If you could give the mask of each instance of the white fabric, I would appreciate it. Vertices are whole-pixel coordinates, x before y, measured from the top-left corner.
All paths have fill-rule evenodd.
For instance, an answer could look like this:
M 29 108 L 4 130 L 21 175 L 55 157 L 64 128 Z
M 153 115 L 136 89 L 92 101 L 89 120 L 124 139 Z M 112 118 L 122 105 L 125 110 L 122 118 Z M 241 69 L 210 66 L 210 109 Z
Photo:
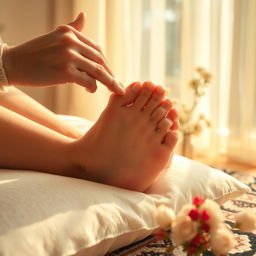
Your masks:
M 160 177 L 152 187 L 145 194 L 126 190 L 87 181 L 37 172 L 16 170 L 0 170 L 0 255 L 13 256 L 17 255 L 24 256 L 60 256 L 77 254 L 98 256 L 138 240 L 152 233 L 157 227 L 154 217 L 155 208 L 161 204 L 169 204 L 177 211 L 184 203 L 188 203 L 196 195 L 216 199 L 221 202 L 231 199 L 248 191 L 248 187 L 229 176 L 221 172 L 199 164 L 187 159 L 175 155 L 172 168 L 165 171 L 165 177 Z
M 165 169 L 153 185 L 145 194 L 78 179 L 24 170 L 0 170 L 0 255 L 17 256 L 57 256 L 72 255 L 81 256 L 88 255 L 99 256 L 136 241 L 152 233 L 157 227 L 154 215 L 156 208 L 162 204 L 167 204 L 177 211 L 186 203 L 190 202 L 194 196 L 214 199 L 221 203 L 247 192 L 249 188 L 237 180 L 222 172 L 179 156 L 175 155 L 173 160 L 172 167 Z M 85 132 L 94 124 L 77 117 L 59 116 L 63 119 L 72 123 Z

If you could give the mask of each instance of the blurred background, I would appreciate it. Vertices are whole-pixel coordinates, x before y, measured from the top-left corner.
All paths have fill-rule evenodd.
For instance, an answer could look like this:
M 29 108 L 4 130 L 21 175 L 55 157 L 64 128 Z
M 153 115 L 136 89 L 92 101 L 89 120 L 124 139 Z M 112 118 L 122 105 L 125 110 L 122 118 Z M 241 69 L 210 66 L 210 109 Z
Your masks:
M 169 97 L 188 104 L 192 101 L 193 93 L 188 87 L 188 83 L 195 75 L 195 67 L 203 67 L 211 73 L 213 77 L 205 95 L 201 98 L 196 111 L 204 115 L 211 123 L 211 127 L 202 129 L 200 135 L 193 135 L 194 149 L 197 155 L 224 156 L 235 161 L 251 165 L 256 165 L 256 14 L 256 0 L 0 0 L 0 34 L 4 42 L 10 45 L 18 44 L 52 30 L 58 25 L 69 22 L 82 10 L 87 14 L 87 22 L 83 32 L 100 44 L 116 76 L 126 86 L 131 82 L 137 80 L 143 81 L 150 80 L 165 87 L 169 93 Z M 96 93 L 92 95 L 79 86 L 68 84 L 50 88 L 39 88 L 19 87 L 25 92 L 53 111 L 59 114 L 77 115 L 95 121 L 98 117 L 106 104 L 110 93 L 100 83 Z

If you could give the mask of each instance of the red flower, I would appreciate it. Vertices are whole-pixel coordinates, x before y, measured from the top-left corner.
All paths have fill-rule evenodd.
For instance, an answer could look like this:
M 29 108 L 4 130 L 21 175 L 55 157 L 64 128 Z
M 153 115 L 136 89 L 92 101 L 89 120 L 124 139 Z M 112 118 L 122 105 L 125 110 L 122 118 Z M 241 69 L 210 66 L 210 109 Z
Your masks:
M 195 246 L 199 246 L 202 239 L 202 235 L 201 234 L 197 234 L 192 240 L 190 243 L 190 245 Z
M 201 244 L 202 248 L 205 249 L 209 249 L 210 244 L 208 242 L 204 242 L 206 243 Z
M 203 210 L 201 214 L 201 219 L 204 221 L 208 221 L 210 218 L 210 216 L 206 210 Z
M 160 229 L 156 232 L 155 236 L 155 240 L 157 240 L 155 241 L 162 240 L 164 239 L 165 231 L 164 229 Z
M 201 225 L 203 226 L 202 227 L 203 231 L 207 232 L 207 234 L 210 230 L 210 226 L 206 223 L 205 223 Z
M 197 253 L 197 249 L 194 247 L 189 247 L 187 250 L 187 254 L 190 256 L 195 255 Z
M 193 198 L 193 204 L 196 206 L 200 206 L 204 201 L 205 200 L 201 198 L 196 196 L 196 197 Z
M 193 209 L 188 213 L 190 214 L 188 214 L 190 218 L 194 221 L 198 220 L 199 216 L 199 212 L 198 209 Z

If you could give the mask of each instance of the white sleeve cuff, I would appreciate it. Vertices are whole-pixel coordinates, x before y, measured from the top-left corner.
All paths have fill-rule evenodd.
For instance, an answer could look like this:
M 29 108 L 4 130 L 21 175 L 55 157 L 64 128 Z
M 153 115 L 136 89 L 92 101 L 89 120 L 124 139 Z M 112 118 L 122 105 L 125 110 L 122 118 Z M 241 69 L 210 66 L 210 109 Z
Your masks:
M 4 43 L 0 43 L 0 92 L 6 92 L 8 91 L 7 86 L 8 88 L 9 84 L 4 68 L 3 69 L 2 56 L 4 47 L 5 47 L 8 45 Z

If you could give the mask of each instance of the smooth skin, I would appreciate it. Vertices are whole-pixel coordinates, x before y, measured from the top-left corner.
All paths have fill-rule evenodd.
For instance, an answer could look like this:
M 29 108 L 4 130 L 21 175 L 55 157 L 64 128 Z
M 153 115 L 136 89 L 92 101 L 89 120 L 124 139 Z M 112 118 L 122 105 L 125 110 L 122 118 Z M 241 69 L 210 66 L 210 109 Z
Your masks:
M 177 113 L 169 100 L 164 100 L 164 90 L 160 87 L 154 85 L 148 81 L 141 86 L 139 83 L 133 83 L 127 88 L 124 96 L 112 95 L 106 108 L 98 120 L 88 132 L 81 139 L 72 139 L 8 109 L 0 106 L 0 164 L 2 168 L 26 169 L 85 179 L 132 190 L 143 191 L 150 186 L 161 171 L 168 163 L 174 147 L 178 139 L 177 131 L 178 127 Z
M 170 100 L 162 100 L 164 96 L 163 90 L 150 82 L 145 82 L 141 87 L 140 83 L 134 83 L 129 86 L 124 97 L 115 95 L 111 95 L 108 105 L 98 120 L 83 138 L 74 142 L 74 153 L 76 151 L 74 163 L 78 163 L 78 170 L 80 167 L 80 173 L 76 173 L 75 176 L 99 182 L 132 190 L 141 191 L 145 191 L 169 162 L 178 139 L 178 116 Z
M 4 93 L 0 93 L 0 106 L 4 107 L 24 117 L 53 130 L 59 133 L 68 137 L 76 139 L 80 138 L 85 134 L 82 134 L 80 130 L 64 121 L 61 119 L 54 113 L 17 88 L 12 86 L 8 88 L 8 92 Z

